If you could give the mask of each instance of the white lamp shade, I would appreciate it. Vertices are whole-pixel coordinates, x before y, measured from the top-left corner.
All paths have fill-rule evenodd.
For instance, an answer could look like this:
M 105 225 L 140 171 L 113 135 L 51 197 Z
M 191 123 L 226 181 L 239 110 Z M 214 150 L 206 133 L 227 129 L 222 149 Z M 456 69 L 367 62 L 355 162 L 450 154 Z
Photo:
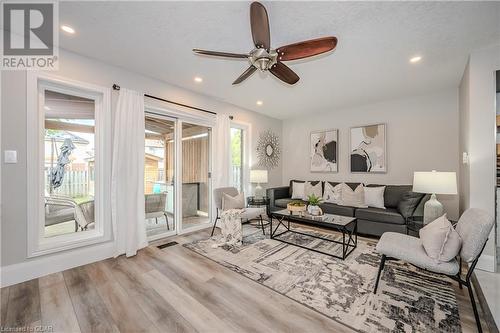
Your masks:
M 250 170 L 250 182 L 253 183 L 267 183 L 268 181 L 268 174 L 267 170 Z
M 442 172 L 432 171 L 430 172 L 414 172 L 413 189 L 414 192 L 436 194 L 457 194 L 457 189 L 456 172 Z

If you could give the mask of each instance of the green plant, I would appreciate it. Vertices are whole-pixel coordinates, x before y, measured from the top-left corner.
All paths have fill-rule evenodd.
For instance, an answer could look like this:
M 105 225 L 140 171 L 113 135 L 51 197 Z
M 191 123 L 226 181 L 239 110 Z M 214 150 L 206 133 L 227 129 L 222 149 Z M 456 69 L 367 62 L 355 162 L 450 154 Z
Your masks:
M 309 205 L 316 206 L 317 206 L 321 203 L 322 199 L 322 198 L 317 196 L 313 194 L 312 194 L 308 196 L 307 200 L 309 204 Z

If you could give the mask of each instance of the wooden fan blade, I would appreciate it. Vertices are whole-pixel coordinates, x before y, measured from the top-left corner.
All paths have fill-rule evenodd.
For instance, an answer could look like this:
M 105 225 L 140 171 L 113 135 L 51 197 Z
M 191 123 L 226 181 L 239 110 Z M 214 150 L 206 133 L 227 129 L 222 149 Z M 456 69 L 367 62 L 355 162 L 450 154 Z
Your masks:
M 222 52 L 212 51 L 197 49 L 193 49 L 193 53 L 194 52 L 198 54 L 213 56 L 225 57 L 232 58 L 248 58 L 248 55 L 246 54 L 241 54 Z
M 238 84 L 245 80 L 253 74 L 257 69 L 257 68 L 252 65 L 244 72 L 232 83 L 233 85 Z
M 337 44 L 337 37 L 325 37 L 292 44 L 280 47 L 276 50 L 278 53 L 278 59 L 281 61 L 295 60 L 313 56 L 333 50 Z
M 299 76 L 292 70 L 287 66 L 284 64 L 280 62 L 278 62 L 278 63 L 271 67 L 269 70 L 272 74 L 281 80 L 287 83 L 292 85 L 299 81 Z
M 265 48 L 268 52 L 270 48 L 270 34 L 268 17 L 267 12 L 264 6 L 258 2 L 253 2 L 250 7 L 250 19 L 252 35 L 254 43 L 257 48 Z

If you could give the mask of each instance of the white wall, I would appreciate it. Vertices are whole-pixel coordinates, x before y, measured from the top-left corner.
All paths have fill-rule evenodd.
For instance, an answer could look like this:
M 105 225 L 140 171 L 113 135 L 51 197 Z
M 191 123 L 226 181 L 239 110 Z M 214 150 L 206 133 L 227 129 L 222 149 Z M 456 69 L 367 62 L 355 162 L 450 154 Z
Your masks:
M 347 181 L 386 184 L 412 184 L 413 171 L 428 171 L 434 169 L 441 171 L 458 171 L 458 90 L 454 89 L 429 95 L 390 101 L 348 109 L 327 111 L 287 120 L 283 124 L 284 155 L 283 164 L 283 184 L 287 184 L 292 179 Z M 388 172 L 384 174 L 353 174 L 349 172 L 349 127 L 372 124 L 386 123 Z M 309 132 L 326 129 L 339 129 L 339 173 L 311 173 L 309 166 Z M 458 218 L 458 196 L 440 196 L 451 219 Z
M 469 188 L 460 188 L 461 194 L 464 199 L 461 210 L 471 207 L 481 208 L 488 212 L 491 216 L 495 216 L 496 166 L 496 109 L 495 105 L 496 93 L 496 71 L 500 69 L 500 43 L 475 51 L 470 55 L 469 64 L 464 73 L 462 80 L 460 92 L 460 113 L 460 127 L 464 132 L 464 136 L 460 143 L 460 151 L 470 153 L 469 165 L 461 165 L 461 178 L 464 183 L 469 184 Z M 478 267 L 486 270 L 495 271 L 495 239 L 493 230 Z
M 83 264 L 82 258 L 96 258 L 88 253 L 89 249 L 82 249 L 71 251 L 63 255 L 45 256 L 35 259 L 27 260 L 27 206 L 33 204 L 26 201 L 26 161 L 28 157 L 26 153 L 26 73 L 19 71 L 4 71 L 2 75 L 2 103 L 1 144 L 2 150 L 11 149 L 18 151 L 18 164 L 2 164 L 1 177 L 2 191 L 1 254 L 2 278 L 5 272 L 19 271 L 29 271 L 32 277 L 41 273 L 29 269 L 29 267 L 38 267 L 41 271 L 49 269 L 44 266 L 27 266 L 26 262 L 52 262 L 59 257 L 76 264 Z M 251 123 L 252 155 L 252 161 L 256 162 L 256 155 L 255 148 L 259 132 L 270 129 L 280 136 L 282 131 L 281 121 L 261 114 L 239 108 L 235 106 L 150 78 L 71 53 L 61 50 L 59 71 L 51 73 L 62 77 L 108 87 L 115 83 L 124 87 L 144 92 L 183 103 L 234 116 L 235 120 Z M 278 186 L 282 182 L 281 163 L 277 168 L 269 172 L 269 181 L 268 186 Z M 104 256 L 111 253 L 110 248 L 107 244 L 105 249 L 95 248 Z M 112 104 L 115 105 L 118 95 L 115 91 L 112 95 Z

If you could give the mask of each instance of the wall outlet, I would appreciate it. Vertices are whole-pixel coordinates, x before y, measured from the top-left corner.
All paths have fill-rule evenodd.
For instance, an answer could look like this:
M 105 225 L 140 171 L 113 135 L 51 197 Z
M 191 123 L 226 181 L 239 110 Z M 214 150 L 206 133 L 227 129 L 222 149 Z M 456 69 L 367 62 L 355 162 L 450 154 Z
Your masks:
M 17 151 L 13 150 L 5 150 L 4 153 L 4 163 L 9 164 L 14 164 L 18 162 L 17 159 Z
M 468 164 L 469 162 L 469 154 L 467 152 L 463 152 L 462 159 L 462 163 L 464 164 Z

